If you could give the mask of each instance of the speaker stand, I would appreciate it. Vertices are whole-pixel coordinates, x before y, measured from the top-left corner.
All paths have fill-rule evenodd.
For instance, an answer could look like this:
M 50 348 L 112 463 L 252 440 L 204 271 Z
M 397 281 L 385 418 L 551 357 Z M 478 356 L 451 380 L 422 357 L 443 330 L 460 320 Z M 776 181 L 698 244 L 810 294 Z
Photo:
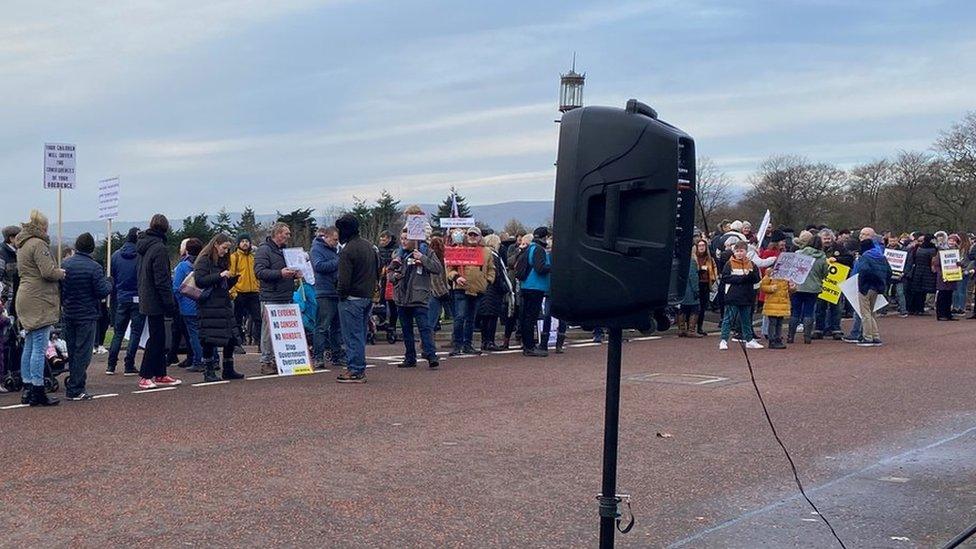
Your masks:
M 600 527 L 600 549 L 612 549 L 614 545 L 615 530 L 620 499 L 616 494 L 616 480 L 621 368 L 622 342 L 622 328 L 614 327 L 608 330 L 608 348 L 603 459 L 602 491 L 599 497 Z

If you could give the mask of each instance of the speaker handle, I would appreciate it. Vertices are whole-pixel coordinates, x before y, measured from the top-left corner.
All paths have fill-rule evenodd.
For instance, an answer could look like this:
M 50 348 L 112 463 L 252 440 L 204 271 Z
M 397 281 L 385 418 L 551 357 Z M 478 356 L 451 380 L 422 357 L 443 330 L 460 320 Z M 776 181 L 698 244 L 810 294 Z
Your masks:
M 608 250 L 617 251 L 617 238 L 619 233 L 620 213 L 620 187 L 617 185 L 609 185 L 606 190 L 603 247 Z

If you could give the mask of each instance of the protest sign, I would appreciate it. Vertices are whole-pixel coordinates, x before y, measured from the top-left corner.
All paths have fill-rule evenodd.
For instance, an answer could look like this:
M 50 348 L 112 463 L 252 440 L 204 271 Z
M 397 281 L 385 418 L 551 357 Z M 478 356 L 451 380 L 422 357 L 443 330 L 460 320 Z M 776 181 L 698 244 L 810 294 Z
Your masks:
M 953 249 L 947 250 L 939 250 L 939 256 L 941 264 L 942 277 L 945 282 L 954 282 L 962 280 L 962 270 L 959 265 L 960 259 L 960 254 L 959 250 Z
M 482 247 L 457 247 L 446 247 L 444 261 L 447 266 L 481 266 L 484 262 L 484 255 Z
M 841 294 L 840 284 L 846 280 L 851 268 L 836 262 L 830 264 L 827 275 L 823 282 L 822 291 L 817 297 L 832 304 L 838 304 Z
M 75 145 L 62 143 L 46 143 L 44 147 L 44 189 L 75 189 Z
M 466 218 L 457 217 L 459 218 L 440 218 L 440 228 L 465 228 L 475 226 L 475 219 L 470 217 Z
M 111 220 L 118 218 L 119 208 L 119 200 L 120 182 L 118 177 L 102 180 L 98 182 L 98 220 Z
M 850 302 L 855 313 L 859 316 L 863 316 L 861 312 L 859 296 L 860 296 L 858 278 L 857 276 L 853 276 L 840 284 L 841 291 L 845 298 Z M 877 311 L 889 304 L 884 295 L 878 294 L 874 306 L 874 311 Z
M 407 215 L 407 239 L 412 240 L 421 241 L 426 240 L 426 236 L 427 220 L 425 215 Z
M 300 310 L 298 304 L 265 304 L 264 322 L 269 322 L 269 327 L 278 375 L 312 374 L 312 366 Z
M 783 279 L 791 281 L 798 285 L 802 284 L 806 279 L 812 269 L 815 259 L 811 256 L 794 253 L 782 253 L 778 257 L 776 262 L 771 269 L 770 277 L 776 279 Z
M 311 264 L 305 251 L 301 248 L 286 248 L 282 250 L 285 260 L 287 268 L 296 270 L 301 272 L 304 280 L 310 284 L 315 285 L 315 274 Z
M 755 235 L 757 239 L 758 245 L 761 246 L 766 236 L 766 231 L 767 231 L 771 221 L 771 212 L 767 209 L 761 223 L 759 228 L 759 232 Z
M 892 249 L 885 249 L 885 256 L 893 272 L 900 274 L 904 272 L 905 265 L 907 260 L 908 252 Z

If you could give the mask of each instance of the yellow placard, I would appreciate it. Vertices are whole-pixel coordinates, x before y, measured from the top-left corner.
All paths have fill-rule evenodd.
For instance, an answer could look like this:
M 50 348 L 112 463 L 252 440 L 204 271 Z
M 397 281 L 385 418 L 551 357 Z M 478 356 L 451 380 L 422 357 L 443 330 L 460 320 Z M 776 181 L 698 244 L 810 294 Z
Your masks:
M 817 296 L 821 299 L 833 304 L 837 304 L 842 294 L 840 288 L 840 284 L 846 280 L 850 271 L 850 267 L 833 261 L 829 266 L 828 275 L 823 279 L 822 292 Z
M 944 282 L 956 282 L 962 280 L 962 269 L 959 267 L 951 269 L 943 269 L 942 274 Z

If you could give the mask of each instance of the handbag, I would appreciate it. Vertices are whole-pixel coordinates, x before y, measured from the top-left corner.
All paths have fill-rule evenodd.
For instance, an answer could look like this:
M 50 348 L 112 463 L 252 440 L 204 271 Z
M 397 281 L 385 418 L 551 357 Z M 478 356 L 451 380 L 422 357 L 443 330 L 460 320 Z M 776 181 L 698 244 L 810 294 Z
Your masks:
M 194 301 L 203 301 L 209 298 L 212 292 L 212 288 L 202 289 L 198 287 L 195 281 L 195 277 L 193 272 L 191 272 L 182 283 L 180 287 L 180 294 Z

